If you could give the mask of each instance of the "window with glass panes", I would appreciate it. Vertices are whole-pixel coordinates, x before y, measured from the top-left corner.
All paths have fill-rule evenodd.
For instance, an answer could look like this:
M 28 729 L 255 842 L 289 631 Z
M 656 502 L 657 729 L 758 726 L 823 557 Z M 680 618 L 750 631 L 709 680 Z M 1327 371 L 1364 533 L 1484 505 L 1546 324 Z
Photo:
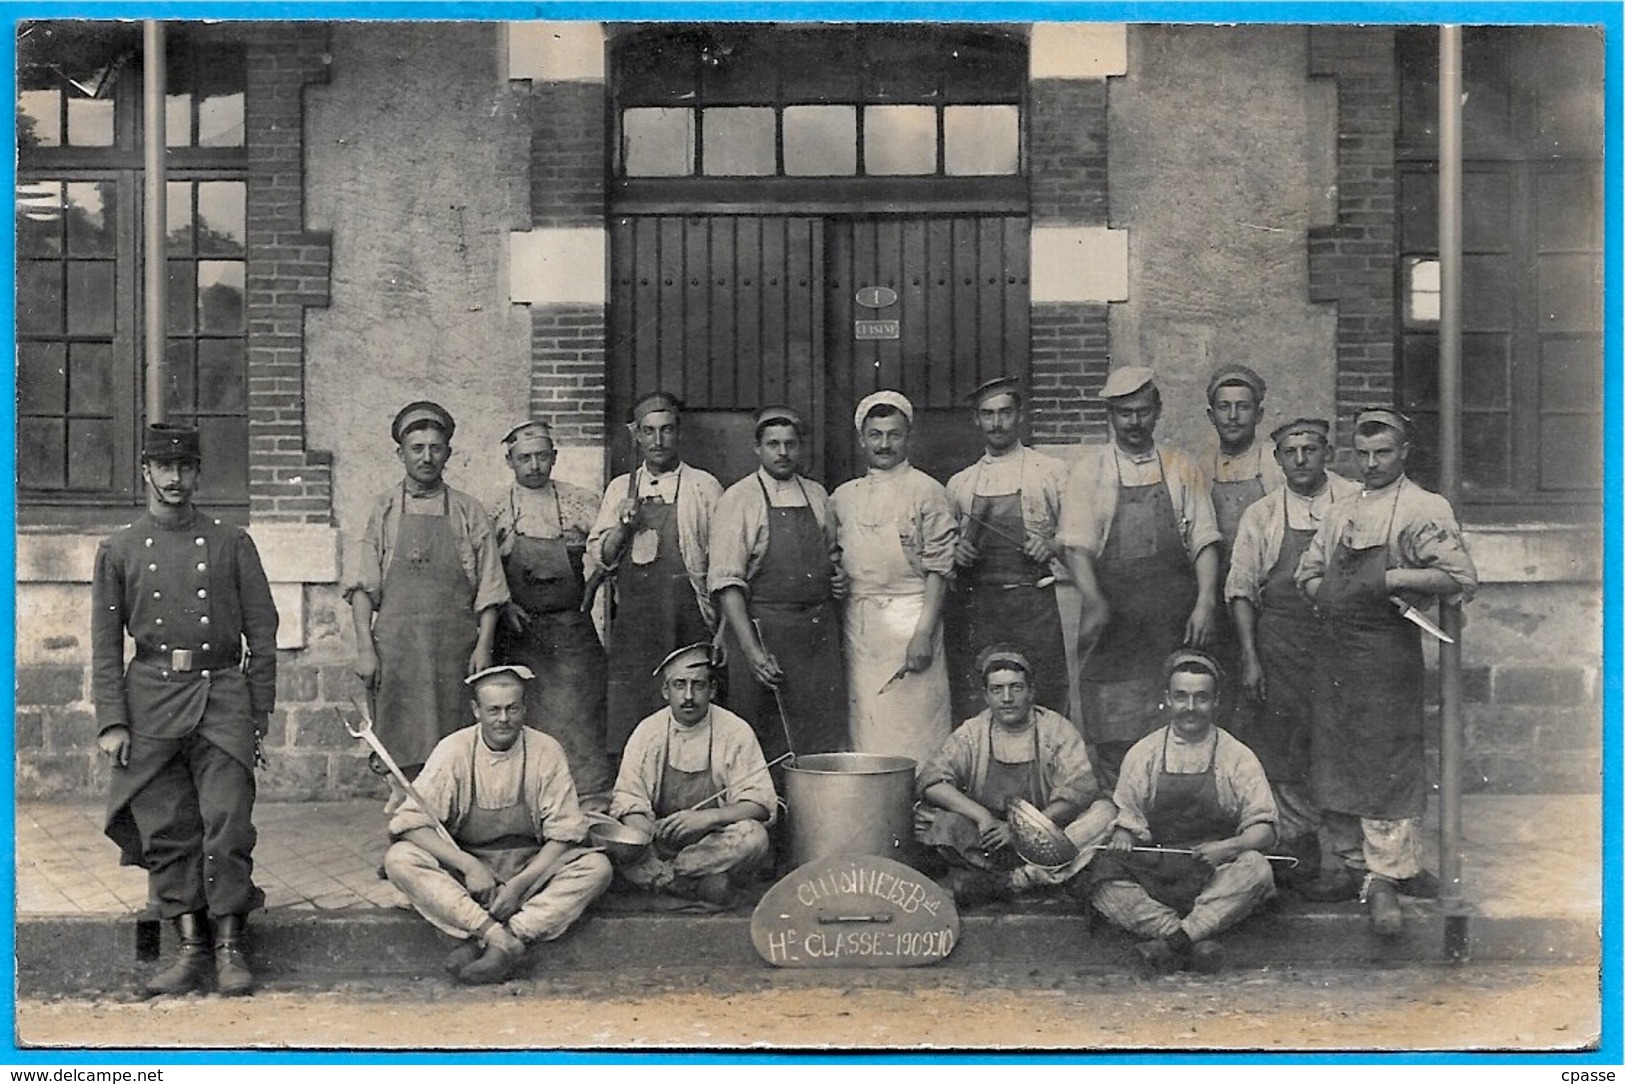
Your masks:
M 1591 27 L 1468 27 L 1463 34 L 1462 493 L 1465 514 L 1482 522 L 1596 517 L 1602 485 L 1602 128 L 1603 38 Z M 1396 288 L 1400 403 L 1418 427 L 1411 469 L 1425 483 L 1437 475 L 1439 292 L 1438 218 L 1437 31 L 1408 27 L 1398 33 L 1401 93 L 1397 155 L 1399 261 Z
M 707 26 L 647 32 L 617 47 L 617 175 L 623 178 L 732 177 L 985 177 L 1021 173 L 1021 110 L 1025 79 L 1025 43 L 1016 36 L 968 29 L 916 25 L 903 27 L 809 28 Z
M 70 510 L 139 504 L 144 498 L 138 471 L 139 434 L 146 415 L 142 347 L 142 63 L 139 30 L 127 23 L 26 23 L 19 27 L 17 126 L 17 483 L 21 508 Z M 246 320 L 245 316 L 247 164 L 244 143 L 245 50 L 218 30 L 172 27 L 168 40 L 166 117 L 168 306 L 166 406 L 169 420 L 198 425 L 206 459 L 198 498 L 214 507 L 247 506 Z

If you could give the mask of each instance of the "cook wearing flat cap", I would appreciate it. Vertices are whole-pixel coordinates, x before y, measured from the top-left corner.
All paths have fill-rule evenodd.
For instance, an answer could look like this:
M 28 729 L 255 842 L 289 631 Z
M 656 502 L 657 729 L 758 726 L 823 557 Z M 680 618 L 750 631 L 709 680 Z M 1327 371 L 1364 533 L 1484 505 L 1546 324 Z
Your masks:
M 563 745 L 580 798 L 588 807 L 606 807 L 614 775 L 604 746 L 607 660 L 590 614 L 583 612 L 585 543 L 601 504 L 596 493 L 552 477 L 557 454 L 548 424 L 540 419 L 528 419 L 510 428 L 501 444 L 514 480 L 493 503 L 493 532 L 511 595 L 496 632 L 496 657 L 500 662 L 525 665 L 537 676 L 526 685 L 527 719 Z
M 1214 723 L 1223 682 L 1218 665 L 1204 652 L 1178 649 L 1161 662 L 1159 707 L 1166 724 L 1137 742 L 1124 759 L 1113 799 L 1118 811 L 1108 846 L 1083 875 L 1091 887 L 1093 908 L 1116 925 L 1143 939 L 1135 948 L 1138 965 L 1149 975 L 1168 974 L 1184 968 L 1210 973 L 1220 969 L 1223 955 L 1213 937 L 1243 919 L 1274 892 L 1271 867 L 1264 854 L 1274 841 L 1277 812 L 1265 774 L 1255 755 L 1242 743 Z M 1135 852 L 1135 846 L 1188 850 L 1188 854 Z
M 1214 634 L 1219 605 L 1220 538 L 1205 477 L 1194 459 L 1176 447 L 1158 444 L 1154 434 L 1163 403 L 1151 369 L 1122 366 L 1111 373 L 1101 393 L 1112 432 L 1110 443 L 1088 446 L 1069 471 L 1058 535 L 1079 575 L 1084 596 L 1079 636 L 1083 660 L 1079 680 L 1081 720 L 1103 783 L 1109 786 L 1128 747 L 1158 725 L 1159 661 L 1179 645 L 1204 646 Z M 1096 628 L 1091 651 L 1086 642 Z
M 522 961 L 526 946 L 559 938 L 611 883 L 609 859 L 588 847 L 589 836 L 562 748 L 550 737 L 525 725 L 525 685 L 534 677 L 525 666 L 490 667 L 467 678 L 475 722 L 440 740 L 414 784 L 424 804 L 408 797 L 389 824 L 393 844 L 384 857 L 389 879 L 429 923 L 460 942 L 444 963 L 459 981 L 474 984 L 500 982 Z
M 609 815 L 653 838 L 653 845 L 633 864 L 621 867 L 620 874 L 634 887 L 725 906 L 731 900 L 734 883 L 748 878 L 767 862 L 769 850 L 768 826 L 777 815 L 777 795 L 751 724 L 714 703 L 714 666 L 710 642 L 698 642 L 672 651 L 656 668 L 667 706 L 642 720 L 627 742 Z
M 838 751 L 847 747 L 846 692 L 837 588 L 845 588 L 837 574 L 835 525 L 824 486 L 799 472 L 806 425 L 799 413 L 786 407 L 767 407 L 756 414 L 754 448 L 760 467 L 725 490 L 712 519 L 708 583 L 728 628 L 729 707 L 754 724 L 765 755 L 771 760 L 786 750 L 787 737 L 798 754 Z
M 190 426 L 152 425 L 143 434 L 142 475 L 147 494 L 146 510 L 134 523 L 103 540 L 96 551 L 92 588 L 92 694 L 98 731 L 97 748 L 111 763 L 106 833 L 121 847 L 123 862 L 148 869 L 149 892 L 163 918 L 175 920 L 180 956 L 144 983 L 149 994 L 181 994 L 213 984 L 221 995 L 246 995 L 253 985 L 242 938 L 246 916 L 265 899 L 252 880 L 256 749 L 275 704 L 277 611 L 255 546 L 246 531 L 203 514 L 192 504 L 203 460 L 198 431 Z M 126 631 L 135 646 L 134 658 L 125 666 Z
M 952 572 L 956 530 L 951 503 L 943 486 L 908 462 L 914 407 L 900 391 L 881 390 L 858 402 L 853 419 L 866 463 L 866 473 L 838 487 L 832 498 L 842 564 L 849 580 L 844 615 L 849 713 L 853 749 L 862 753 L 905 756 L 923 764 L 951 730 L 951 709 L 941 623 L 947 580 Z
M 443 477 L 456 425 L 451 415 L 436 402 L 417 401 L 399 410 L 389 430 L 405 474 L 400 482 L 375 499 L 362 536 L 347 549 L 344 593 L 353 613 L 356 647 L 355 672 L 373 699 L 377 735 L 408 776 L 422 765 L 439 740 L 466 718 L 464 677 L 491 665 L 496 619 L 509 594 L 486 510 L 477 499 L 446 484 Z
M 1019 645 L 1036 665 L 1032 678 L 1040 702 L 1064 713 L 1067 709 L 1068 676 L 1065 644 L 1055 585 L 1057 574 L 1055 537 L 1066 470 L 1064 463 L 1023 445 L 1020 434 L 1026 418 L 1026 395 L 1018 381 L 1002 376 L 982 384 L 970 396 L 985 452 L 976 462 L 950 477 L 947 488 L 957 518 L 956 575 L 946 604 L 945 633 L 955 718 L 963 719 L 981 710 L 984 692 L 975 664 L 980 651 L 994 642 Z
M 650 674 L 672 646 L 712 638 L 718 624 L 707 584 L 711 519 L 723 489 L 712 475 L 681 460 L 681 401 L 670 392 L 655 391 L 636 399 L 627 426 L 640 460 L 635 470 L 612 478 L 587 543 L 586 566 L 589 576 L 604 575 L 612 585 L 608 631 L 609 664 L 606 745 L 612 757 L 620 754 L 634 725 L 662 702 L 658 680 Z
M 1449 501 L 1409 480 L 1405 472 L 1410 446 L 1408 421 L 1392 409 L 1362 411 L 1354 421 L 1354 449 L 1364 488 L 1333 506 L 1309 543 L 1293 577 L 1323 619 L 1315 644 L 1316 695 L 1311 760 L 1314 799 L 1323 813 L 1322 847 L 1335 855 L 1340 865 L 1312 890 L 1317 898 L 1365 898 L 1373 931 L 1383 938 L 1402 934 L 1403 918 L 1397 895 L 1437 896 L 1437 878 L 1423 869 L 1421 823 L 1427 796 L 1424 747 L 1423 656 L 1420 629 L 1403 614 L 1402 607 L 1429 607 L 1438 599 L 1469 601 L 1477 588 L 1477 573 Z
M 1276 871 L 1283 886 L 1310 878 L 1320 867 L 1318 836 L 1320 817 L 1309 789 L 1310 742 L 1313 725 L 1315 646 L 1319 625 L 1308 600 L 1292 580 L 1302 554 L 1335 503 L 1359 492 L 1359 484 L 1326 470 L 1331 449 L 1329 420 L 1297 417 L 1277 426 L 1270 435 L 1286 485 L 1250 505 L 1243 514 L 1234 541 L 1225 593 L 1237 633 L 1241 671 L 1234 681 L 1252 709 L 1232 715 L 1231 731 L 1257 754 L 1271 783 L 1279 813 L 1277 850 L 1300 857 L 1300 866 Z
M 916 812 L 916 837 L 950 864 L 947 885 L 959 904 L 966 907 L 989 899 L 1010 898 L 1035 888 L 1064 884 L 1079 873 L 1095 854 L 1087 849 L 1104 840 L 1117 811 L 1100 793 L 1084 742 L 1070 720 L 1035 702 L 1034 665 L 1018 646 L 1000 643 L 984 650 L 976 664 L 983 681 L 985 709 L 961 723 L 919 772 L 916 789 L 922 801 Z M 1013 848 L 1008 819 L 1009 804 L 1015 799 L 1025 800 L 1047 816 L 1080 851 L 1072 862 L 1060 868 L 1046 868 L 1024 861 Z

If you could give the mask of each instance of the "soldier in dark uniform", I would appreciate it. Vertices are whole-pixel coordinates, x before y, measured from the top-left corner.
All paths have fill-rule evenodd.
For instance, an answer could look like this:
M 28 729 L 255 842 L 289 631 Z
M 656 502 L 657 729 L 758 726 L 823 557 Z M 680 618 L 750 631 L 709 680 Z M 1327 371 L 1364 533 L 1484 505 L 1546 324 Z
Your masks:
M 201 464 L 198 432 L 190 427 L 154 425 L 145 434 L 142 459 L 148 498 L 146 515 L 101 543 L 95 560 L 92 619 L 93 695 L 99 727 L 98 748 L 113 763 L 106 832 L 122 849 L 124 862 L 148 869 L 150 890 L 164 917 L 175 920 L 181 945 L 179 960 L 146 982 L 151 993 L 182 993 L 204 987 L 212 973 L 218 992 L 234 996 L 251 992 L 253 980 L 241 947 L 245 917 L 264 902 L 252 879 L 254 775 L 257 747 L 274 706 L 277 614 L 256 548 L 246 532 L 200 514 L 192 504 Z M 125 667 L 124 630 L 135 641 L 135 658 Z

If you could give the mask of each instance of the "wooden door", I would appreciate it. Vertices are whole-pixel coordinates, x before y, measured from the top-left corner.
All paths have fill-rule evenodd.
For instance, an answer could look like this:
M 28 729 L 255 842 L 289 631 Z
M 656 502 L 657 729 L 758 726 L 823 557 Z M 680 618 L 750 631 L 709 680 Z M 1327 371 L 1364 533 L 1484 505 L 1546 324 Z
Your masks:
M 885 387 L 904 392 L 916 406 L 911 462 L 943 481 L 981 454 L 981 442 L 965 397 L 979 384 L 1001 374 L 1027 379 L 1029 368 L 1029 227 L 1025 216 L 960 216 L 837 218 L 829 223 L 826 286 L 826 361 L 829 383 L 828 477 L 832 485 L 858 474 L 862 465 L 851 416 L 859 399 Z M 873 287 L 896 295 L 893 303 L 873 308 Z

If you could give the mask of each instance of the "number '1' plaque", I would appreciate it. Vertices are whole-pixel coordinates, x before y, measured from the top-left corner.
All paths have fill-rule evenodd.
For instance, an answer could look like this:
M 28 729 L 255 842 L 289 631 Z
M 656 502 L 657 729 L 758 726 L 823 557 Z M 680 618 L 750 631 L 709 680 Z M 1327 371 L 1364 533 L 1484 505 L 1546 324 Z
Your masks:
M 770 889 L 752 914 L 751 935 L 756 951 L 771 965 L 795 968 L 882 968 L 919 966 L 939 962 L 952 951 L 960 934 L 960 920 L 951 897 L 933 881 L 898 861 L 871 855 L 844 855 L 817 859 L 794 870 Z

